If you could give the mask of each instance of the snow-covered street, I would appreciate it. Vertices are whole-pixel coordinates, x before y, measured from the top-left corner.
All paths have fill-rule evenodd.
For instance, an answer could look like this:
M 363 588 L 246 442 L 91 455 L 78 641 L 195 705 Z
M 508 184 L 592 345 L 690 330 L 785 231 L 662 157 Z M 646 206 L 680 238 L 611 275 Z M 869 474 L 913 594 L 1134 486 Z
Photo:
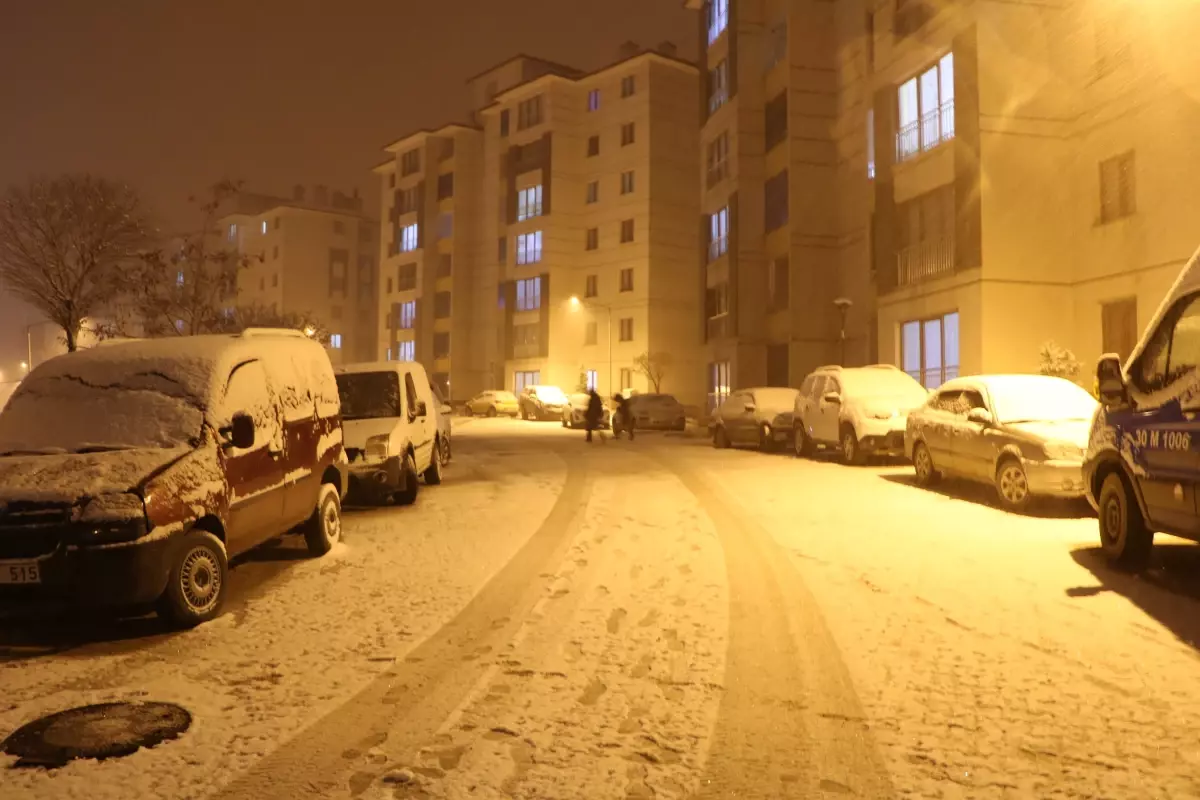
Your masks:
M 854 468 L 778 454 L 712 449 L 705 440 L 658 434 L 585 446 L 581 432 L 507 419 L 455 419 L 454 458 L 440 487 L 422 487 L 415 507 L 346 510 L 345 541 L 324 559 L 308 559 L 301 542 L 286 540 L 244 556 L 232 572 L 231 601 L 222 618 L 185 633 L 168 633 L 153 619 L 0 629 L 0 738 L 42 714 L 90 703 L 139 698 L 180 703 L 195 719 L 180 739 L 107 762 L 79 761 L 53 771 L 0 764 L 0 798 L 362 798 L 1007 797 L 1200 797 L 1200 548 L 1159 536 L 1155 569 L 1137 578 L 1110 570 L 1099 555 L 1095 520 L 1084 505 L 1052 505 L 1027 518 L 999 511 L 982 490 L 950 484 L 936 492 L 916 488 L 908 466 Z

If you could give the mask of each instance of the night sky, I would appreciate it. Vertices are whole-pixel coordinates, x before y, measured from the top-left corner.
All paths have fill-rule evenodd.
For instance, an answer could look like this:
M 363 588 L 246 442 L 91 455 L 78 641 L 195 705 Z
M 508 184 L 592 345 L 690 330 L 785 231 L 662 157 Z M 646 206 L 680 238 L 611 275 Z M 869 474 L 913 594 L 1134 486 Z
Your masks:
M 326 184 L 333 189 L 359 189 L 372 201 L 378 191 L 368 170 L 385 158 L 380 148 L 413 130 L 467 118 L 465 79 L 519 52 L 592 70 L 614 61 L 620 44 L 629 39 L 648 47 L 672 39 L 686 58 L 695 58 L 695 21 L 678 0 L 149 0 L 9 0 L 0 11 L 0 185 L 6 186 L 34 175 L 83 170 L 132 183 L 166 225 L 189 222 L 187 196 L 224 177 L 244 180 L 250 189 L 287 194 L 295 183 Z M 0 285 L 0 373 L 12 376 L 25 350 L 24 326 L 38 317 L 11 300 Z

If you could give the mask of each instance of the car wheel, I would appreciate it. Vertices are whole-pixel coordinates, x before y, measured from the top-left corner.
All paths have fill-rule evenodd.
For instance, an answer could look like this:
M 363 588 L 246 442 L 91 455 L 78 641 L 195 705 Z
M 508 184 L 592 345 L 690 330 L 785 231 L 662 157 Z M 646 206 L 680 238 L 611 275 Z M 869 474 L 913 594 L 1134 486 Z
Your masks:
M 452 436 L 448 433 L 443 440 L 443 446 L 441 450 L 442 457 L 441 462 L 443 466 L 448 465 L 452 459 Z
M 918 442 L 914 446 L 912 459 L 918 485 L 929 486 L 936 484 L 940 479 L 940 474 L 936 469 L 928 448 L 923 442 Z
M 1154 533 L 1148 529 L 1138 504 L 1127 483 L 1119 473 L 1113 472 L 1107 476 L 1103 482 L 1098 502 L 1099 530 L 1103 551 L 1111 562 L 1124 568 L 1136 570 L 1144 568 L 1148 563 L 1152 549 Z
M 490 418 L 493 418 L 497 416 L 497 412 L 496 407 L 492 406 L 487 409 L 486 416 Z
M 997 493 L 1002 506 L 1008 510 L 1017 512 L 1024 511 L 1029 505 L 1032 498 L 1029 488 L 1027 475 L 1020 461 L 1014 457 L 1005 457 L 998 465 L 995 478 Z
M 797 423 L 794 426 L 793 440 L 795 456 L 800 457 L 811 457 L 812 453 L 812 443 L 805 431 L 802 424 Z
M 442 481 L 442 466 L 443 462 L 442 449 L 442 444 L 440 439 L 436 439 L 434 443 L 429 466 L 422 475 L 426 485 L 439 485 Z
M 730 447 L 730 441 L 723 425 L 717 425 L 714 430 L 713 443 L 714 448 L 725 449 Z
M 330 484 L 322 484 L 313 514 L 304 525 L 303 532 L 309 553 L 313 556 L 321 556 L 328 552 L 341 539 L 342 529 L 340 510 L 340 501 L 336 487 Z
M 175 549 L 175 557 L 170 567 L 167 586 L 157 605 L 157 613 L 175 628 L 190 628 L 212 619 L 218 615 L 225 600 L 228 570 L 228 565 L 225 547 L 218 538 L 208 531 L 193 529 L 183 536 Z
M 520 410 L 520 415 L 522 420 L 528 421 L 530 417 L 526 408 L 522 406 Z
M 405 478 L 406 490 L 394 492 L 394 499 L 397 505 L 411 505 L 416 501 L 419 489 L 418 476 L 412 454 L 406 452 L 402 460 L 401 471 Z
M 864 459 L 863 452 L 859 444 L 856 433 L 852 427 L 848 425 L 843 428 L 841 438 L 841 454 L 843 462 L 848 465 L 856 466 L 864 463 Z

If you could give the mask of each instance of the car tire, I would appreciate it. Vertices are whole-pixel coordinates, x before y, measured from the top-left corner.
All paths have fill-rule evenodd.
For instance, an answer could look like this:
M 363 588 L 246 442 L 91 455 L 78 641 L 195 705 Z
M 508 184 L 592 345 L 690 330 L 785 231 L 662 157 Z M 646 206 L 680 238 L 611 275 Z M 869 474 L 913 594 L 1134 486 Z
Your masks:
M 718 449 L 726 449 L 730 447 L 730 441 L 723 425 L 717 425 L 714 430 L 713 439 L 713 446 Z
M 522 420 L 527 421 L 529 420 L 529 415 L 527 410 L 523 407 L 521 407 L 520 412 L 520 416 Z
M 228 575 L 228 562 L 224 544 L 212 533 L 199 529 L 192 529 L 181 538 L 173 550 L 174 555 L 169 570 L 167 586 L 157 603 L 157 612 L 172 628 L 181 629 L 191 628 L 214 618 L 220 613 L 227 593 Z
M 793 444 L 795 455 L 801 458 L 808 458 L 812 456 L 813 450 L 813 446 L 812 442 L 807 435 L 801 423 L 795 423 L 793 433 Z
M 941 475 L 936 468 L 928 448 L 922 441 L 914 444 L 912 461 L 914 465 L 917 484 L 921 486 L 931 486 L 936 484 L 941 480 Z
M 1137 501 L 1127 482 L 1119 472 L 1111 472 L 1103 481 L 1098 501 L 1099 528 L 1102 548 L 1110 562 L 1125 569 L 1140 570 L 1148 564 L 1152 550 L 1154 533 L 1147 526 Z
M 492 406 L 487 409 L 486 416 L 490 418 L 493 418 L 497 416 L 497 412 L 496 407 Z
M 995 484 L 998 498 L 1002 507 L 1013 512 L 1022 512 L 1027 510 L 1032 501 L 1032 497 L 1028 484 L 1028 478 L 1023 466 L 1019 460 L 1011 455 L 1001 459 L 997 467 L 995 475 Z
M 304 525 L 303 532 L 309 554 L 316 557 L 326 554 L 341 539 L 342 531 L 340 500 L 336 486 L 326 483 L 321 485 L 316 505 L 313 514 Z
M 401 466 L 401 471 L 406 479 L 406 490 L 394 492 L 394 500 L 397 505 L 412 505 L 417 499 L 419 488 L 419 478 L 412 454 L 405 452 Z
M 442 454 L 443 446 L 440 438 L 436 438 L 434 443 L 429 466 L 423 473 L 423 477 L 426 485 L 438 485 L 442 483 Z
M 841 433 L 841 456 L 844 464 L 852 466 L 859 466 L 865 463 L 865 456 L 859 443 L 857 435 L 853 427 L 847 424 L 843 426 Z
M 449 464 L 452 459 L 452 437 L 449 433 L 443 441 L 443 446 L 441 450 L 442 457 L 441 459 L 441 463 L 443 467 Z

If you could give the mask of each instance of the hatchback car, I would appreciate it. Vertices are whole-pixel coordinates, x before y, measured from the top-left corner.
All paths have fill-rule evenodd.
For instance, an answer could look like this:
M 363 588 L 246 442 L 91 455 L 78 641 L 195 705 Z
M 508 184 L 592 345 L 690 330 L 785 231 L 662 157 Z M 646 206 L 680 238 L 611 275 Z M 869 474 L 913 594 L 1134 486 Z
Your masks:
M 562 412 L 562 426 L 573 429 L 586 427 L 586 414 L 590 399 L 590 395 L 584 391 L 569 396 L 567 405 Z M 599 424 L 599 428 L 610 428 L 612 413 L 608 403 L 602 401 L 602 415 Z
M 473 416 L 480 415 L 489 417 L 504 416 L 516 417 L 519 412 L 519 403 L 516 395 L 511 392 L 503 390 L 487 390 L 477 395 L 466 403 L 467 413 Z
M 531 385 L 525 387 L 518 399 L 521 418 L 527 420 L 559 420 L 565 408 L 570 404 L 567 396 L 560 387 L 549 385 Z

